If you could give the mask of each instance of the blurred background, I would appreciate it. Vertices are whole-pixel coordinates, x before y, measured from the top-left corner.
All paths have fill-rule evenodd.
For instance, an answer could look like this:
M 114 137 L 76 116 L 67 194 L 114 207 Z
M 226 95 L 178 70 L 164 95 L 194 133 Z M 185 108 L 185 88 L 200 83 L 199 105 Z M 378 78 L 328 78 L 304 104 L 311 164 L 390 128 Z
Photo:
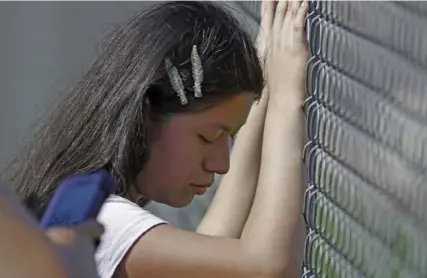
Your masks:
M 308 144 L 303 155 L 308 175 L 304 209 L 307 235 L 303 273 L 303 277 L 328 277 L 423 278 L 427 277 L 427 72 L 427 2 L 310 1 L 310 12 L 307 23 L 311 57 L 307 67 L 307 99 L 304 109 L 307 121 Z M 34 125 L 42 119 L 63 90 L 77 79 L 95 54 L 99 43 L 116 25 L 153 2 L 0 2 L 0 171 L 4 168 L 31 133 Z M 190 230 L 197 226 L 215 192 L 215 186 L 207 195 L 198 198 L 186 209 L 173 209 L 154 203 L 149 205 L 148 209 L 179 227 Z M 247 30 L 255 37 L 259 20 L 259 2 L 231 1 L 220 3 L 233 9 Z

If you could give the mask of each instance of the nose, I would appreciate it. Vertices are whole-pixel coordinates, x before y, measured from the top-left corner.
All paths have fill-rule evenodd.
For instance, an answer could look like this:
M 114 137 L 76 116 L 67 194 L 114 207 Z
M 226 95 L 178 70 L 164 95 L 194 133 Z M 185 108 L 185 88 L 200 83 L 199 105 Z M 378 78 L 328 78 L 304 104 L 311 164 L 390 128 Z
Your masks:
M 211 173 L 221 174 L 222 175 L 227 173 L 229 169 L 230 165 L 230 147 L 228 138 L 223 138 L 213 147 L 208 155 L 205 160 L 204 165 L 205 170 Z

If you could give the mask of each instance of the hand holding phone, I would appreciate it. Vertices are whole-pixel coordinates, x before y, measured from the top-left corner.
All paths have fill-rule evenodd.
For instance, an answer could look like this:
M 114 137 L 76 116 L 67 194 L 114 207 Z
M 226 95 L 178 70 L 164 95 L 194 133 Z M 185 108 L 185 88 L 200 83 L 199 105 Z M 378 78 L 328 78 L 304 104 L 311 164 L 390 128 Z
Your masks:
M 72 176 L 67 178 L 60 182 L 41 220 L 40 225 L 43 228 L 48 228 L 56 226 L 66 226 L 80 224 L 90 220 L 95 220 L 103 204 L 110 194 L 114 193 L 116 189 L 115 181 L 108 171 L 104 169 L 86 174 Z

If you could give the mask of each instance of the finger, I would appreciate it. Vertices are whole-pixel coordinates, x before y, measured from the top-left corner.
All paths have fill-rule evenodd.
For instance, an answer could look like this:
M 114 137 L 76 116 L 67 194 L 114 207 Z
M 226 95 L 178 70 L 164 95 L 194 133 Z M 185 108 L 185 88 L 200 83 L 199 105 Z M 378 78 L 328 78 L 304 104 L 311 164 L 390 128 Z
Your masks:
M 274 17 L 273 27 L 273 31 L 275 32 L 275 34 L 281 33 L 280 32 L 282 28 L 283 22 L 288 6 L 288 0 L 280 0 L 277 5 Z
M 96 239 L 101 237 L 105 230 L 103 226 L 101 224 L 94 220 L 92 220 L 72 227 L 77 233 L 81 235 L 85 235 L 90 237 Z
M 308 11 L 308 1 L 306 0 L 304 0 L 298 10 L 296 15 L 295 22 L 295 28 L 298 30 L 303 30 Z
M 58 227 L 54 227 L 56 228 L 51 228 L 45 231 L 46 236 L 55 244 L 62 245 L 69 245 L 74 243 L 77 237 L 77 233 L 73 230 L 68 228 Z
M 95 221 L 89 221 L 78 225 L 66 227 L 56 227 L 48 229 L 45 233 L 52 242 L 56 244 L 65 245 L 70 245 L 75 243 L 78 237 L 87 237 L 93 239 L 99 239 L 104 231 L 103 226 Z
M 296 17 L 300 7 L 300 1 L 298 0 L 292 0 L 290 4 L 290 14 L 293 16 L 291 17 Z
M 261 28 L 262 28 L 264 32 L 269 32 L 272 27 L 273 23 L 275 10 L 276 6 L 276 1 L 267 0 L 263 0 L 261 6 L 262 6 L 261 19 Z

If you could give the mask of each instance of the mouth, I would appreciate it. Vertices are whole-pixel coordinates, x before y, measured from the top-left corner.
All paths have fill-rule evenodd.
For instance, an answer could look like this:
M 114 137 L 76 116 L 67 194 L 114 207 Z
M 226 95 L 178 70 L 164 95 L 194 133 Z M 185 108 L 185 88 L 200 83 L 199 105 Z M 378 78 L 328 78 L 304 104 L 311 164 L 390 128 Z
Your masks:
M 204 185 L 197 185 L 191 184 L 190 186 L 192 190 L 195 195 L 199 195 L 199 196 L 204 194 L 210 186 L 210 184 Z

